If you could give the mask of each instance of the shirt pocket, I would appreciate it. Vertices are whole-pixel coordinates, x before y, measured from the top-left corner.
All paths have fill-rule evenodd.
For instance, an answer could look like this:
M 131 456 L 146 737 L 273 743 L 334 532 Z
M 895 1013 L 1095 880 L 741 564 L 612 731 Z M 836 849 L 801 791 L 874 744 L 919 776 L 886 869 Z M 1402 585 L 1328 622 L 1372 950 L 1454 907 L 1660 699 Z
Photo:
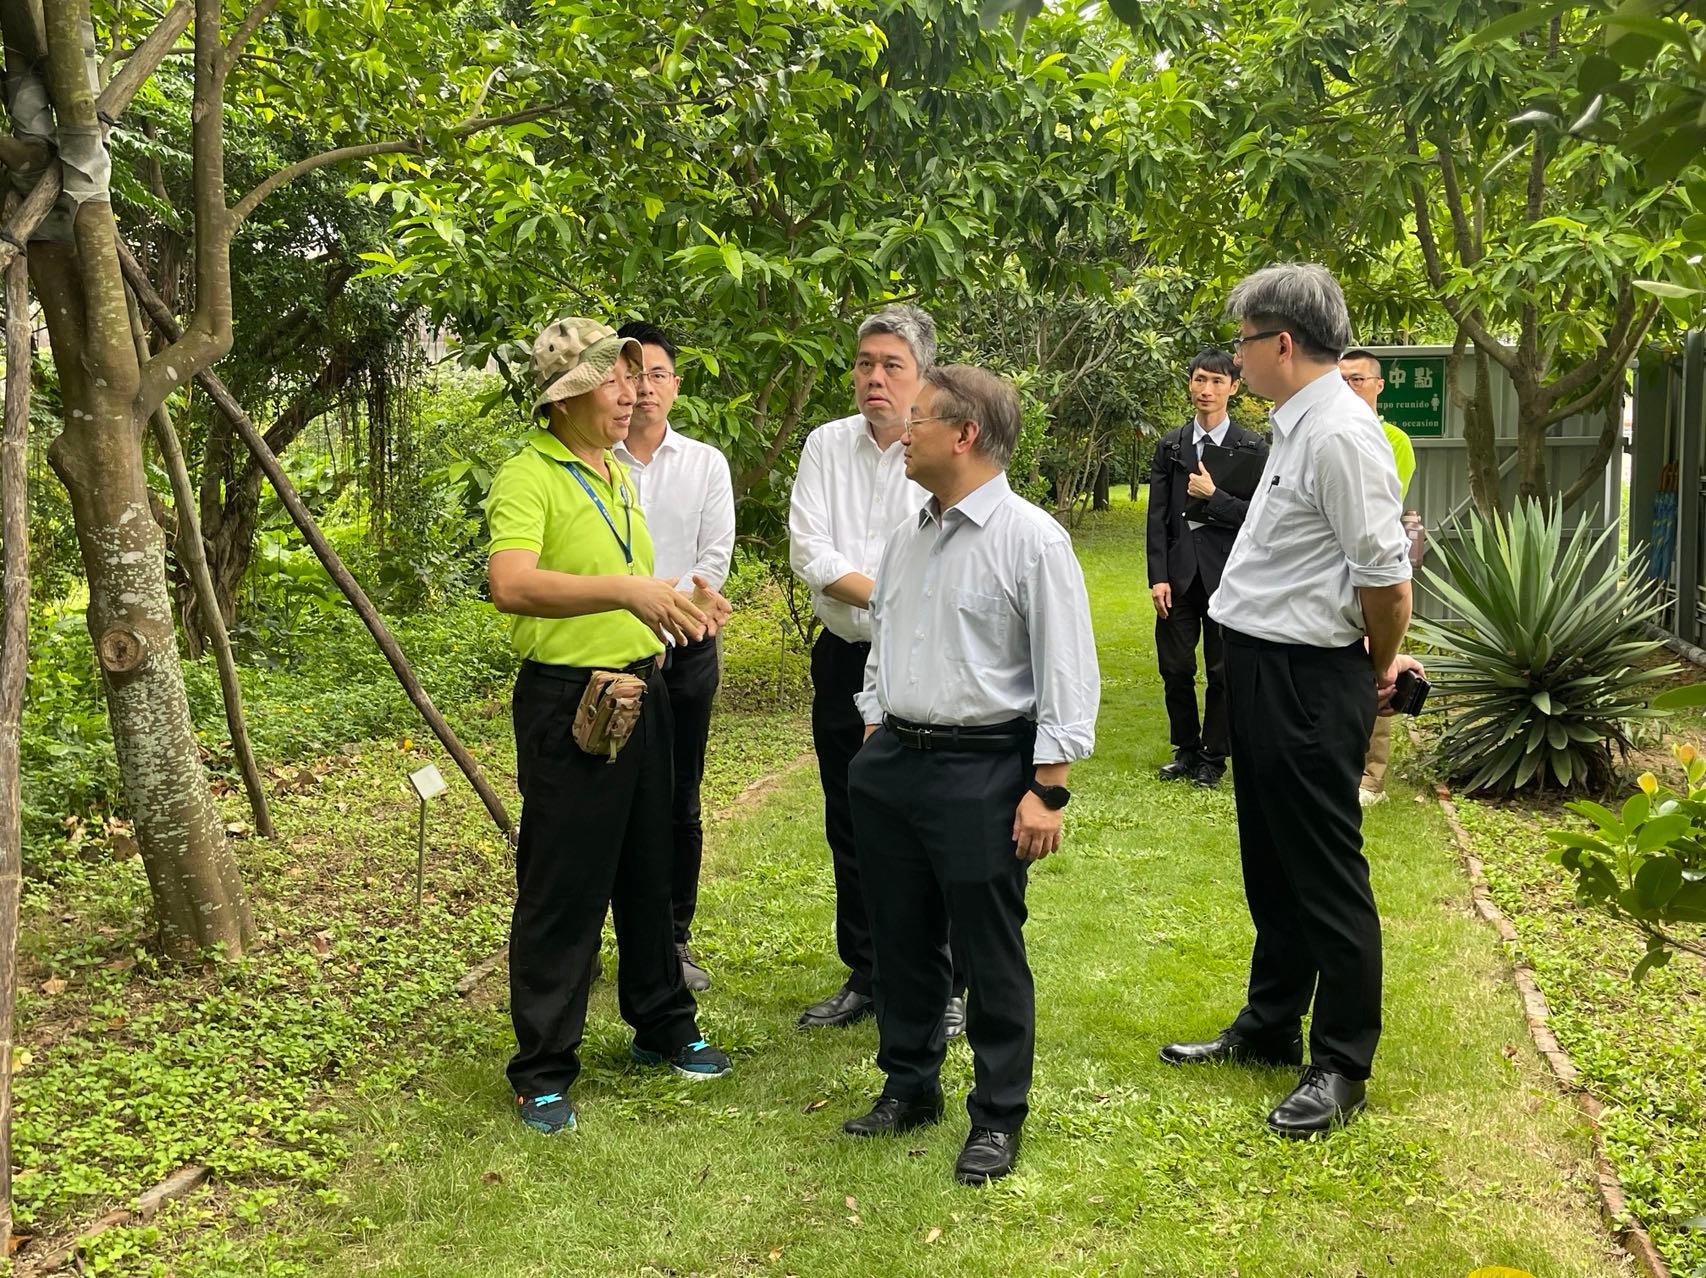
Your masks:
M 1005 661 L 1009 634 L 1013 621 L 1011 608 L 1004 597 L 955 588 L 949 590 L 947 599 L 953 638 L 945 653 L 949 661 L 986 669 Z
M 1280 481 L 1269 485 L 1262 495 L 1263 501 L 1262 508 L 1253 519 L 1247 518 L 1246 523 L 1254 535 L 1271 544 L 1276 535 L 1283 536 L 1296 529 L 1298 516 L 1304 512 L 1314 509 L 1312 500 L 1301 490 Z

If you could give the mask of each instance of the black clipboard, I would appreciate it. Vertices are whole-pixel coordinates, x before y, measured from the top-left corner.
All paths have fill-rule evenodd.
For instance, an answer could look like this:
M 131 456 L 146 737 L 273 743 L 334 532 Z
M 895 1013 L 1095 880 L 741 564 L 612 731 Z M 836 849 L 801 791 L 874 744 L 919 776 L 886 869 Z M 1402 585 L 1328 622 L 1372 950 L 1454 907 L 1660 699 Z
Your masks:
M 1201 449 L 1201 461 L 1217 487 L 1242 500 L 1249 500 L 1257 489 L 1267 458 L 1256 449 L 1230 448 L 1205 441 Z M 1208 514 L 1208 499 L 1188 498 L 1183 513 L 1187 519 L 1202 521 Z

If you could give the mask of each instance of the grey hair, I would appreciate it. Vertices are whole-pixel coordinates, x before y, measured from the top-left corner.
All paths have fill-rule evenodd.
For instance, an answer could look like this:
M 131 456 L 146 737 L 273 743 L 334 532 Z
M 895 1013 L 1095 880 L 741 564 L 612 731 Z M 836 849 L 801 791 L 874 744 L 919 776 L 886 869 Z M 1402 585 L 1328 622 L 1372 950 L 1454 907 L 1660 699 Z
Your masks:
M 1342 290 L 1334 276 L 1321 265 L 1310 263 L 1286 263 L 1263 268 L 1246 277 L 1230 291 L 1225 309 L 1227 316 L 1265 328 L 1284 328 L 1307 354 L 1335 361 L 1351 340 L 1351 325 Z
M 935 321 L 927 311 L 915 306 L 902 304 L 886 307 L 869 317 L 860 325 L 857 335 L 859 342 L 873 334 L 888 334 L 898 337 L 906 343 L 912 353 L 920 374 L 931 367 L 935 360 L 937 345 L 937 333 Z
M 979 425 L 974 447 L 1004 470 L 1011 458 L 1021 428 L 1022 410 L 1017 390 L 1008 380 L 975 365 L 934 365 L 925 371 L 924 380 L 938 391 L 931 405 L 936 414 L 945 418 L 975 421 Z

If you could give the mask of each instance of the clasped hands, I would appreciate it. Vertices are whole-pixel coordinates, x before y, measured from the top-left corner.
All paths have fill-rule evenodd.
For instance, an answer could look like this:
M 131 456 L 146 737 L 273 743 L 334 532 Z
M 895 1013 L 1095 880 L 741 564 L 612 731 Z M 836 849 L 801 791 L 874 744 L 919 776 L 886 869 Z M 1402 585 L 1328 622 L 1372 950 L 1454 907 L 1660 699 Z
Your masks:
M 678 589 L 679 579 L 636 577 L 630 579 L 628 609 L 664 640 L 683 645 L 716 635 L 731 614 L 732 606 L 724 596 L 711 587 L 703 576 L 695 573 L 692 577 L 695 589 L 689 594 Z

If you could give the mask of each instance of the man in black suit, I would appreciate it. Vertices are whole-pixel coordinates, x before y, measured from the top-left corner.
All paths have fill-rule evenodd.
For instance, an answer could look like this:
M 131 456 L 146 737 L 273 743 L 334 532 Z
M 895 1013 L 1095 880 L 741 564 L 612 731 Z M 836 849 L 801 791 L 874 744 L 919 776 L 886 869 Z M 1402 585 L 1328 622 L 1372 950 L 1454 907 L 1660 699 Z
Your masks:
M 1188 779 L 1203 787 L 1217 787 L 1224 773 L 1229 746 L 1220 626 L 1208 616 L 1208 608 L 1249 503 L 1216 486 L 1200 459 L 1204 442 L 1267 455 L 1266 439 L 1231 423 L 1226 407 L 1240 385 L 1236 366 L 1229 352 L 1211 347 L 1194 356 L 1189 366 L 1189 392 L 1195 411 L 1193 420 L 1163 436 L 1156 448 L 1151 472 L 1147 532 L 1148 575 L 1157 616 L 1155 638 L 1175 758 L 1159 770 L 1162 781 Z M 1203 714 L 1199 721 L 1196 693 L 1196 651 L 1201 636 L 1207 684 Z M 1190 498 L 1203 498 L 1207 505 L 1198 518 L 1186 519 L 1185 506 Z

